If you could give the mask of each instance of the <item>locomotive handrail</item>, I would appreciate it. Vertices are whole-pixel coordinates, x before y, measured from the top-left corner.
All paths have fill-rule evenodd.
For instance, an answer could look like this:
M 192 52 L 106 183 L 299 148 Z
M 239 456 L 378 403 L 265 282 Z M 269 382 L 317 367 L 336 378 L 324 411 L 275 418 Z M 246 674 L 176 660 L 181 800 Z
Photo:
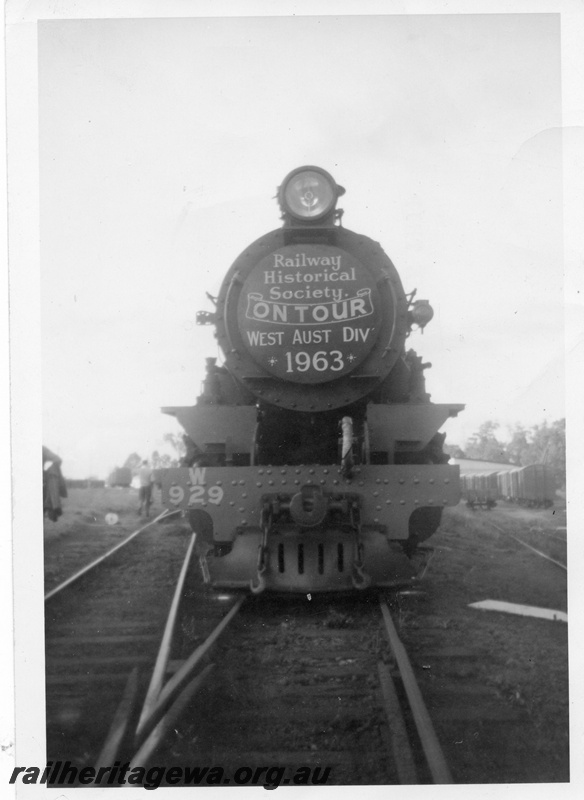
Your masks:
M 226 293 L 224 309 L 227 310 L 230 306 L 230 299 L 235 285 L 242 285 L 242 283 L 239 270 L 236 270 L 233 275 L 230 282 Z M 229 330 L 229 326 L 225 326 L 225 332 L 231 352 L 235 353 L 237 350 L 234 346 Z

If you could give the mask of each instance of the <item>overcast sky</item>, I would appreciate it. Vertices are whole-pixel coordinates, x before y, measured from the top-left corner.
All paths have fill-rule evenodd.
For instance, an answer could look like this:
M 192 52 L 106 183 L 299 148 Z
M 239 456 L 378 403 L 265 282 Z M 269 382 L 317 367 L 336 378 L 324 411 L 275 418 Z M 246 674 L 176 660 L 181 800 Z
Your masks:
M 43 440 L 62 456 L 68 477 L 104 476 L 134 451 L 147 456 L 177 424 L 159 412 L 161 405 L 193 405 L 202 379 L 205 356 L 218 354 L 210 329 L 195 326 L 196 311 L 212 308 L 204 293 L 217 294 L 224 273 L 247 244 L 281 224 L 274 191 L 289 170 L 307 163 L 322 166 L 344 187 L 344 226 L 379 241 L 400 272 L 404 288 L 430 300 L 436 315 L 423 335 L 414 334 L 409 342 L 433 367 L 426 375 L 433 401 L 468 404 L 459 421 L 447 423 L 449 441 L 461 444 L 488 418 L 500 422 L 502 437 L 515 422 L 531 425 L 564 417 L 563 361 L 565 325 L 578 310 L 564 305 L 563 266 L 560 23 L 556 14 L 216 18 L 55 21 L 39 22 L 39 81 Z

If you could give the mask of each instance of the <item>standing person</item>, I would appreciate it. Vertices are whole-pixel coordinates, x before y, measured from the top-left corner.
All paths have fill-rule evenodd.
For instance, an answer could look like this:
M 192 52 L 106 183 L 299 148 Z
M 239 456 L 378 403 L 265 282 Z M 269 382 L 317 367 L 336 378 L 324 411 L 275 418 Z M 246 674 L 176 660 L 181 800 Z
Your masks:
M 55 523 L 62 514 L 61 499 L 67 497 L 67 491 L 65 482 L 61 470 L 62 459 L 43 445 L 42 450 L 43 478 L 43 513 L 49 517 Z
M 139 491 L 140 507 L 138 512 L 141 516 L 143 512 L 148 519 L 149 516 L 149 512 L 152 499 L 152 493 L 153 471 L 150 467 L 148 461 L 144 459 L 138 471 L 138 475 L 140 486 Z

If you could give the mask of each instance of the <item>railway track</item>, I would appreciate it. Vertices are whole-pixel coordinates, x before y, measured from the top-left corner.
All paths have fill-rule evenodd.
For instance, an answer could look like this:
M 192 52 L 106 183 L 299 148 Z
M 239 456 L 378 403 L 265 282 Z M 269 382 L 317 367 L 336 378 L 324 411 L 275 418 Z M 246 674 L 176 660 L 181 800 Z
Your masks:
M 159 645 L 175 582 L 184 558 L 188 535 L 181 525 L 159 527 L 151 524 L 147 530 L 142 529 L 108 554 L 107 560 L 100 558 L 48 593 L 45 605 L 45 632 L 47 755 L 51 761 L 70 761 L 74 766 L 94 763 L 131 673 L 138 695 L 150 673 Z
M 160 532 L 144 533 L 130 546 L 111 554 L 107 570 L 82 571 L 81 579 L 67 582 L 48 598 L 46 636 L 48 760 L 78 768 L 108 766 L 125 761 L 130 770 L 156 764 L 220 763 L 226 776 L 235 775 L 243 763 L 256 770 L 269 763 L 283 770 L 299 766 L 328 783 L 385 783 L 452 782 L 386 604 L 380 608 L 374 597 L 340 599 L 245 598 L 206 592 L 193 568 L 194 542 L 177 526 L 161 548 Z M 156 546 L 156 566 L 148 581 L 139 580 Z
M 58 598 L 48 603 L 51 620 L 47 646 L 49 758 L 79 764 L 125 764 L 129 770 L 160 770 L 160 765 L 196 768 L 194 783 L 208 785 L 204 776 L 220 765 L 220 783 L 257 784 L 271 777 L 273 785 L 293 783 L 298 770 L 308 771 L 314 785 L 447 783 L 453 781 L 403 649 L 392 630 L 391 615 L 372 593 L 349 597 L 247 597 L 207 592 L 195 564 L 194 540 L 176 526 L 174 555 L 160 555 L 160 534 L 135 538 L 136 547 L 142 539 L 143 552 L 120 566 L 128 591 L 135 591 L 127 572 L 155 566 L 161 582 L 152 581 L 149 594 L 129 603 L 118 595 L 113 572 L 92 591 L 90 582 L 68 605 Z M 525 714 L 515 693 L 511 705 L 501 703 L 500 685 L 478 685 L 476 665 L 489 658 L 489 648 L 443 646 L 443 635 L 429 616 L 424 629 L 427 602 L 419 592 L 404 592 L 393 611 L 405 617 L 416 670 L 431 679 L 432 719 L 459 775 L 468 767 L 457 762 L 457 750 L 470 735 L 478 747 L 483 726 L 523 725 Z M 91 627 L 82 605 L 99 606 L 100 625 Z M 136 604 L 148 609 L 142 618 L 131 609 Z M 425 646 L 416 645 L 419 632 L 424 632 Z M 416 620 L 414 631 L 408 629 L 407 616 Z M 476 719 L 477 703 L 481 710 L 481 724 Z M 455 729 L 455 739 L 444 735 Z
M 221 783 L 257 783 L 276 770 L 280 783 L 293 782 L 295 770 L 308 770 L 318 784 L 383 784 L 450 783 L 452 778 L 387 606 L 380 605 L 373 593 L 352 597 L 248 597 L 209 593 L 201 583 L 195 563 L 194 540 L 177 527 L 173 558 L 159 554 L 160 534 L 142 534 L 131 548 L 142 542 L 142 551 L 119 565 L 129 591 L 128 571 L 143 574 L 156 546 L 156 580 L 152 580 L 148 597 L 119 599 L 113 572 L 92 591 L 91 580 L 82 590 L 69 586 L 67 603 L 58 597 L 48 603 L 47 674 L 49 758 L 81 765 L 126 763 L 130 769 L 198 765 L 203 786 L 205 769 L 221 764 Z M 474 697 L 493 724 L 518 723 L 522 710 L 501 708 L 496 688 L 474 685 L 471 666 L 480 656 L 469 648 L 443 648 L 439 630 L 432 654 L 416 649 L 415 668 L 434 671 L 444 659 L 455 665 L 449 671 L 465 679 L 444 687 L 449 698 L 438 702 L 434 686 L 432 716 L 441 733 L 457 720 L 457 730 L 466 730 L 474 721 Z M 420 601 L 405 594 L 396 607 L 399 613 Z M 102 622 L 92 626 L 86 614 L 88 602 Z M 449 758 L 462 740 L 448 741 Z M 146 616 L 133 612 L 140 604 Z M 126 547 L 112 558 L 121 559 Z
M 522 525 L 518 532 L 515 524 L 513 532 L 486 519 L 487 524 L 501 534 L 513 540 L 536 555 L 547 560 L 567 572 L 567 537 L 540 527 Z
M 71 575 L 62 581 L 57 583 L 46 592 L 44 597 L 45 603 L 62 593 L 74 583 L 80 581 L 91 573 L 93 575 L 98 568 L 114 555 L 117 551 L 126 546 L 140 534 L 145 530 L 149 528 L 156 523 L 174 516 L 173 512 L 168 512 L 164 511 L 155 518 L 139 528 L 124 539 L 88 563 L 83 563 L 83 566 L 73 571 Z
M 226 784 L 241 772 L 261 778 L 268 764 L 283 771 L 282 783 L 291 782 L 296 769 L 307 770 L 329 784 L 448 783 L 452 780 L 387 606 L 373 597 L 338 599 L 249 598 L 232 606 L 233 617 L 214 654 L 214 667 L 211 677 L 208 670 L 181 706 L 179 719 L 173 711 L 161 721 L 159 731 L 132 759 L 131 766 L 159 764 L 220 764 Z

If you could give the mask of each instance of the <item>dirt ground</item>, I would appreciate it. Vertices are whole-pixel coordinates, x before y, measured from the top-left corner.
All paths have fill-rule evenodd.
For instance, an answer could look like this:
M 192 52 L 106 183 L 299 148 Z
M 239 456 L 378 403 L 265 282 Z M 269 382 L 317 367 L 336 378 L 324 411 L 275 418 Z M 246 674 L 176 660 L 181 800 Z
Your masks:
M 472 512 L 462 505 L 447 510 L 442 527 L 431 543 L 435 553 L 423 582 L 424 594 L 407 597 L 401 602 L 400 633 L 418 673 L 421 689 L 457 782 L 470 783 L 560 782 L 569 780 L 568 673 L 568 626 L 564 623 L 471 608 L 470 603 L 491 599 L 567 612 L 567 574 L 492 527 L 490 523 L 515 532 L 527 541 L 529 527 L 551 531 L 566 524 L 561 510 L 529 510 L 503 505 L 489 512 Z
M 44 518 L 45 591 L 49 591 L 92 560 L 102 555 L 142 525 L 149 521 L 138 515 L 138 490 L 131 488 L 95 488 L 91 489 L 69 489 L 67 498 L 63 500 L 63 514 L 56 523 Z M 150 512 L 150 520 L 163 511 L 159 491 L 155 488 L 153 505 Z M 108 513 L 117 514 L 117 522 L 113 525 L 108 525 L 105 518 Z

